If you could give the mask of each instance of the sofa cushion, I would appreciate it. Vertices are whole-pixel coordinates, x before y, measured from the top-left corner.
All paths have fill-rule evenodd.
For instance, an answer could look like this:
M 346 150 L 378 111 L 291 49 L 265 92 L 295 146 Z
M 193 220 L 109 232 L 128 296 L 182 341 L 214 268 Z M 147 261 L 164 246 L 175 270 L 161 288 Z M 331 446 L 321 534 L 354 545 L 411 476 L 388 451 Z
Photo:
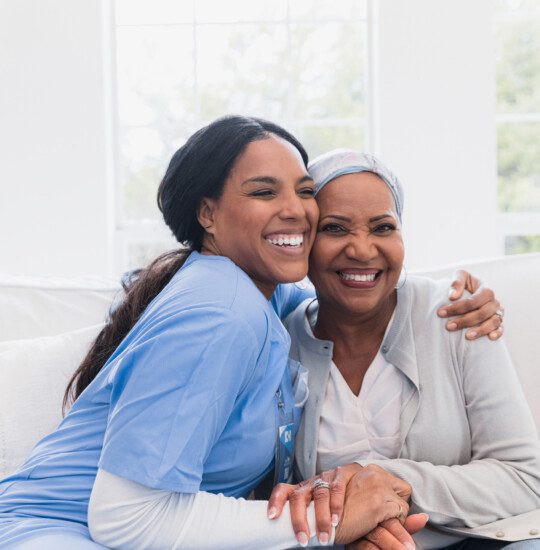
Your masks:
M 85 356 L 92 342 L 103 325 L 96 325 L 83 329 L 51 337 L 5 342 L 0 343 L 0 455 L 0 478 L 14 471 L 23 462 L 36 442 L 55 428 L 63 417 L 61 408 L 64 390 L 70 377 Z
M 28 339 L 44 336 L 51 336 L 96 324 L 104 321 L 111 303 L 120 290 L 119 280 L 111 278 L 83 277 L 70 278 L 64 277 L 35 277 L 19 275 L 0 275 L 0 342 L 9 340 Z

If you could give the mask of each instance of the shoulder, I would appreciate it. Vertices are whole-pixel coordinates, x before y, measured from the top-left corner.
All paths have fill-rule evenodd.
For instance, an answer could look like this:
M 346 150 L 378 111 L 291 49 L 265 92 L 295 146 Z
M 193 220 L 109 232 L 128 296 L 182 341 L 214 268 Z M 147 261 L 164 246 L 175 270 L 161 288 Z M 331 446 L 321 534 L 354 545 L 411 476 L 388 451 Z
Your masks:
M 213 316 L 216 325 L 226 319 L 234 322 L 234 326 L 250 327 L 250 332 L 265 338 L 269 322 L 269 303 L 247 275 L 228 258 L 217 256 L 206 256 L 194 253 L 145 311 L 143 317 L 147 320 L 161 320 L 165 318 L 181 316 L 191 318 Z M 207 319 L 210 324 L 213 319 Z
M 434 315 L 437 319 L 436 312 L 441 306 L 451 303 L 448 296 L 451 285 L 451 279 L 446 279 L 434 280 L 423 276 L 409 275 L 406 283 L 403 289 L 398 292 L 398 299 L 405 294 L 409 305 L 411 315 L 421 318 Z M 463 298 L 469 296 L 469 292 L 464 292 Z
M 299 333 L 304 333 L 306 330 L 306 316 L 308 307 L 317 300 L 313 298 L 307 298 L 299 305 L 284 319 L 283 323 L 292 338 Z

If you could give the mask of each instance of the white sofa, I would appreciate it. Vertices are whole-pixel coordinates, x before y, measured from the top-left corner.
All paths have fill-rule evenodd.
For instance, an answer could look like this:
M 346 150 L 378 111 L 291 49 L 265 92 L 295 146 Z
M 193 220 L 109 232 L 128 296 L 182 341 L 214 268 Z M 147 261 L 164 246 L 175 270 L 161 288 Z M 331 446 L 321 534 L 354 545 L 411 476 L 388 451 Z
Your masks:
M 91 278 L 56 278 L 0 275 L 0 478 L 12 472 L 22 461 L 39 438 L 53 430 L 61 418 L 61 405 L 63 392 L 68 379 L 80 362 L 103 323 L 111 302 L 120 292 L 120 285 L 116 280 Z M 540 361 L 538 357 L 540 334 L 537 328 L 540 324 L 540 253 L 498 258 L 450 266 L 422 273 L 436 278 L 449 277 L 456 267 L 466 267 L 494 289 L 506 309 L 505 323 L 506 333 L 505 337 L 537 424 L 540 429 Z

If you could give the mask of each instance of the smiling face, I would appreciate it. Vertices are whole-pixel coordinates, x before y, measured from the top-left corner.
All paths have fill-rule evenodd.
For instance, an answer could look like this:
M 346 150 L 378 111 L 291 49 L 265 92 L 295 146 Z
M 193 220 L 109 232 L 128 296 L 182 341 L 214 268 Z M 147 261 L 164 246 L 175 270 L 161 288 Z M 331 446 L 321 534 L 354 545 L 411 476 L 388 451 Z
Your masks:
M 282 138 L 272 135 L 268 139 L 258 140 L 249 144 L 237 159 L 225 184 L 223 192 L 219 199 L 204 199 L 200 209 L 199 220 L 206 229 L 207 235 L 203 246 L 208 250 L 228 257 L 249 275 L 261 291 L 269 298 L 277 283 L 298 281 L 307 275 L 308 256 L 314 239 L 319 209 L 314 198 L 314 185 L 296 148 Z
M 370 172 L 362 172 L 340 176 L 325 186 L 317 195 L 320 214 L 317 234 L 310 258 L 309 277 L 315 286 L 321 307 L 336 309 L 348 315 L 374 315 L 385 310 L 392 300 L 402 267 L 404 254 L 400 225 L 392 195 L 385 183 L 376 175 Z

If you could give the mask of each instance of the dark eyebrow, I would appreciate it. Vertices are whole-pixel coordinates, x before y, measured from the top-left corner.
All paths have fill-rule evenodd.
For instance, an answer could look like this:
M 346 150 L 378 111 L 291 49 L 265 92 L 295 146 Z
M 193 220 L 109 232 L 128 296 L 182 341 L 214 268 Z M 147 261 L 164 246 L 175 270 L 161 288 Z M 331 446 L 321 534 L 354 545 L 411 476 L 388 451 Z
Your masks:
M 273 185 L 277 185 L 283 182 L 281 179 L 270 176 L 255 176 L 244 181 L 241 185 L 249 183 L 263 183 Z M 297 184 L 308 182 L 313 182 L 313 179 L 307 174 L 302 177 L 298 179 Z
M 320 221 L 330 218 L 346 222 L 351 223 L 352 219 L 348 216 L 337 214 L 329 214 L 322 217 Z M 369 221 L 371 223 L 382 220 L 382 219 L 389 218 L 394 219 L 394 216 L 387 214 L 383 214 L 370 218 Z
M 346 216 L 337 214 L 329 214 L 321 218 L 321 222 L 324 219 L 328 218 L 332 218 L 338 220 L 351 223 L 352 219 Z
M 388 218 L 395 219 L 394 216 L 393 216 L 389 214 L 383 214 L 371 218 L 370 217 L 369 222 L 374 222 L 379 221 L 383 219 Z

